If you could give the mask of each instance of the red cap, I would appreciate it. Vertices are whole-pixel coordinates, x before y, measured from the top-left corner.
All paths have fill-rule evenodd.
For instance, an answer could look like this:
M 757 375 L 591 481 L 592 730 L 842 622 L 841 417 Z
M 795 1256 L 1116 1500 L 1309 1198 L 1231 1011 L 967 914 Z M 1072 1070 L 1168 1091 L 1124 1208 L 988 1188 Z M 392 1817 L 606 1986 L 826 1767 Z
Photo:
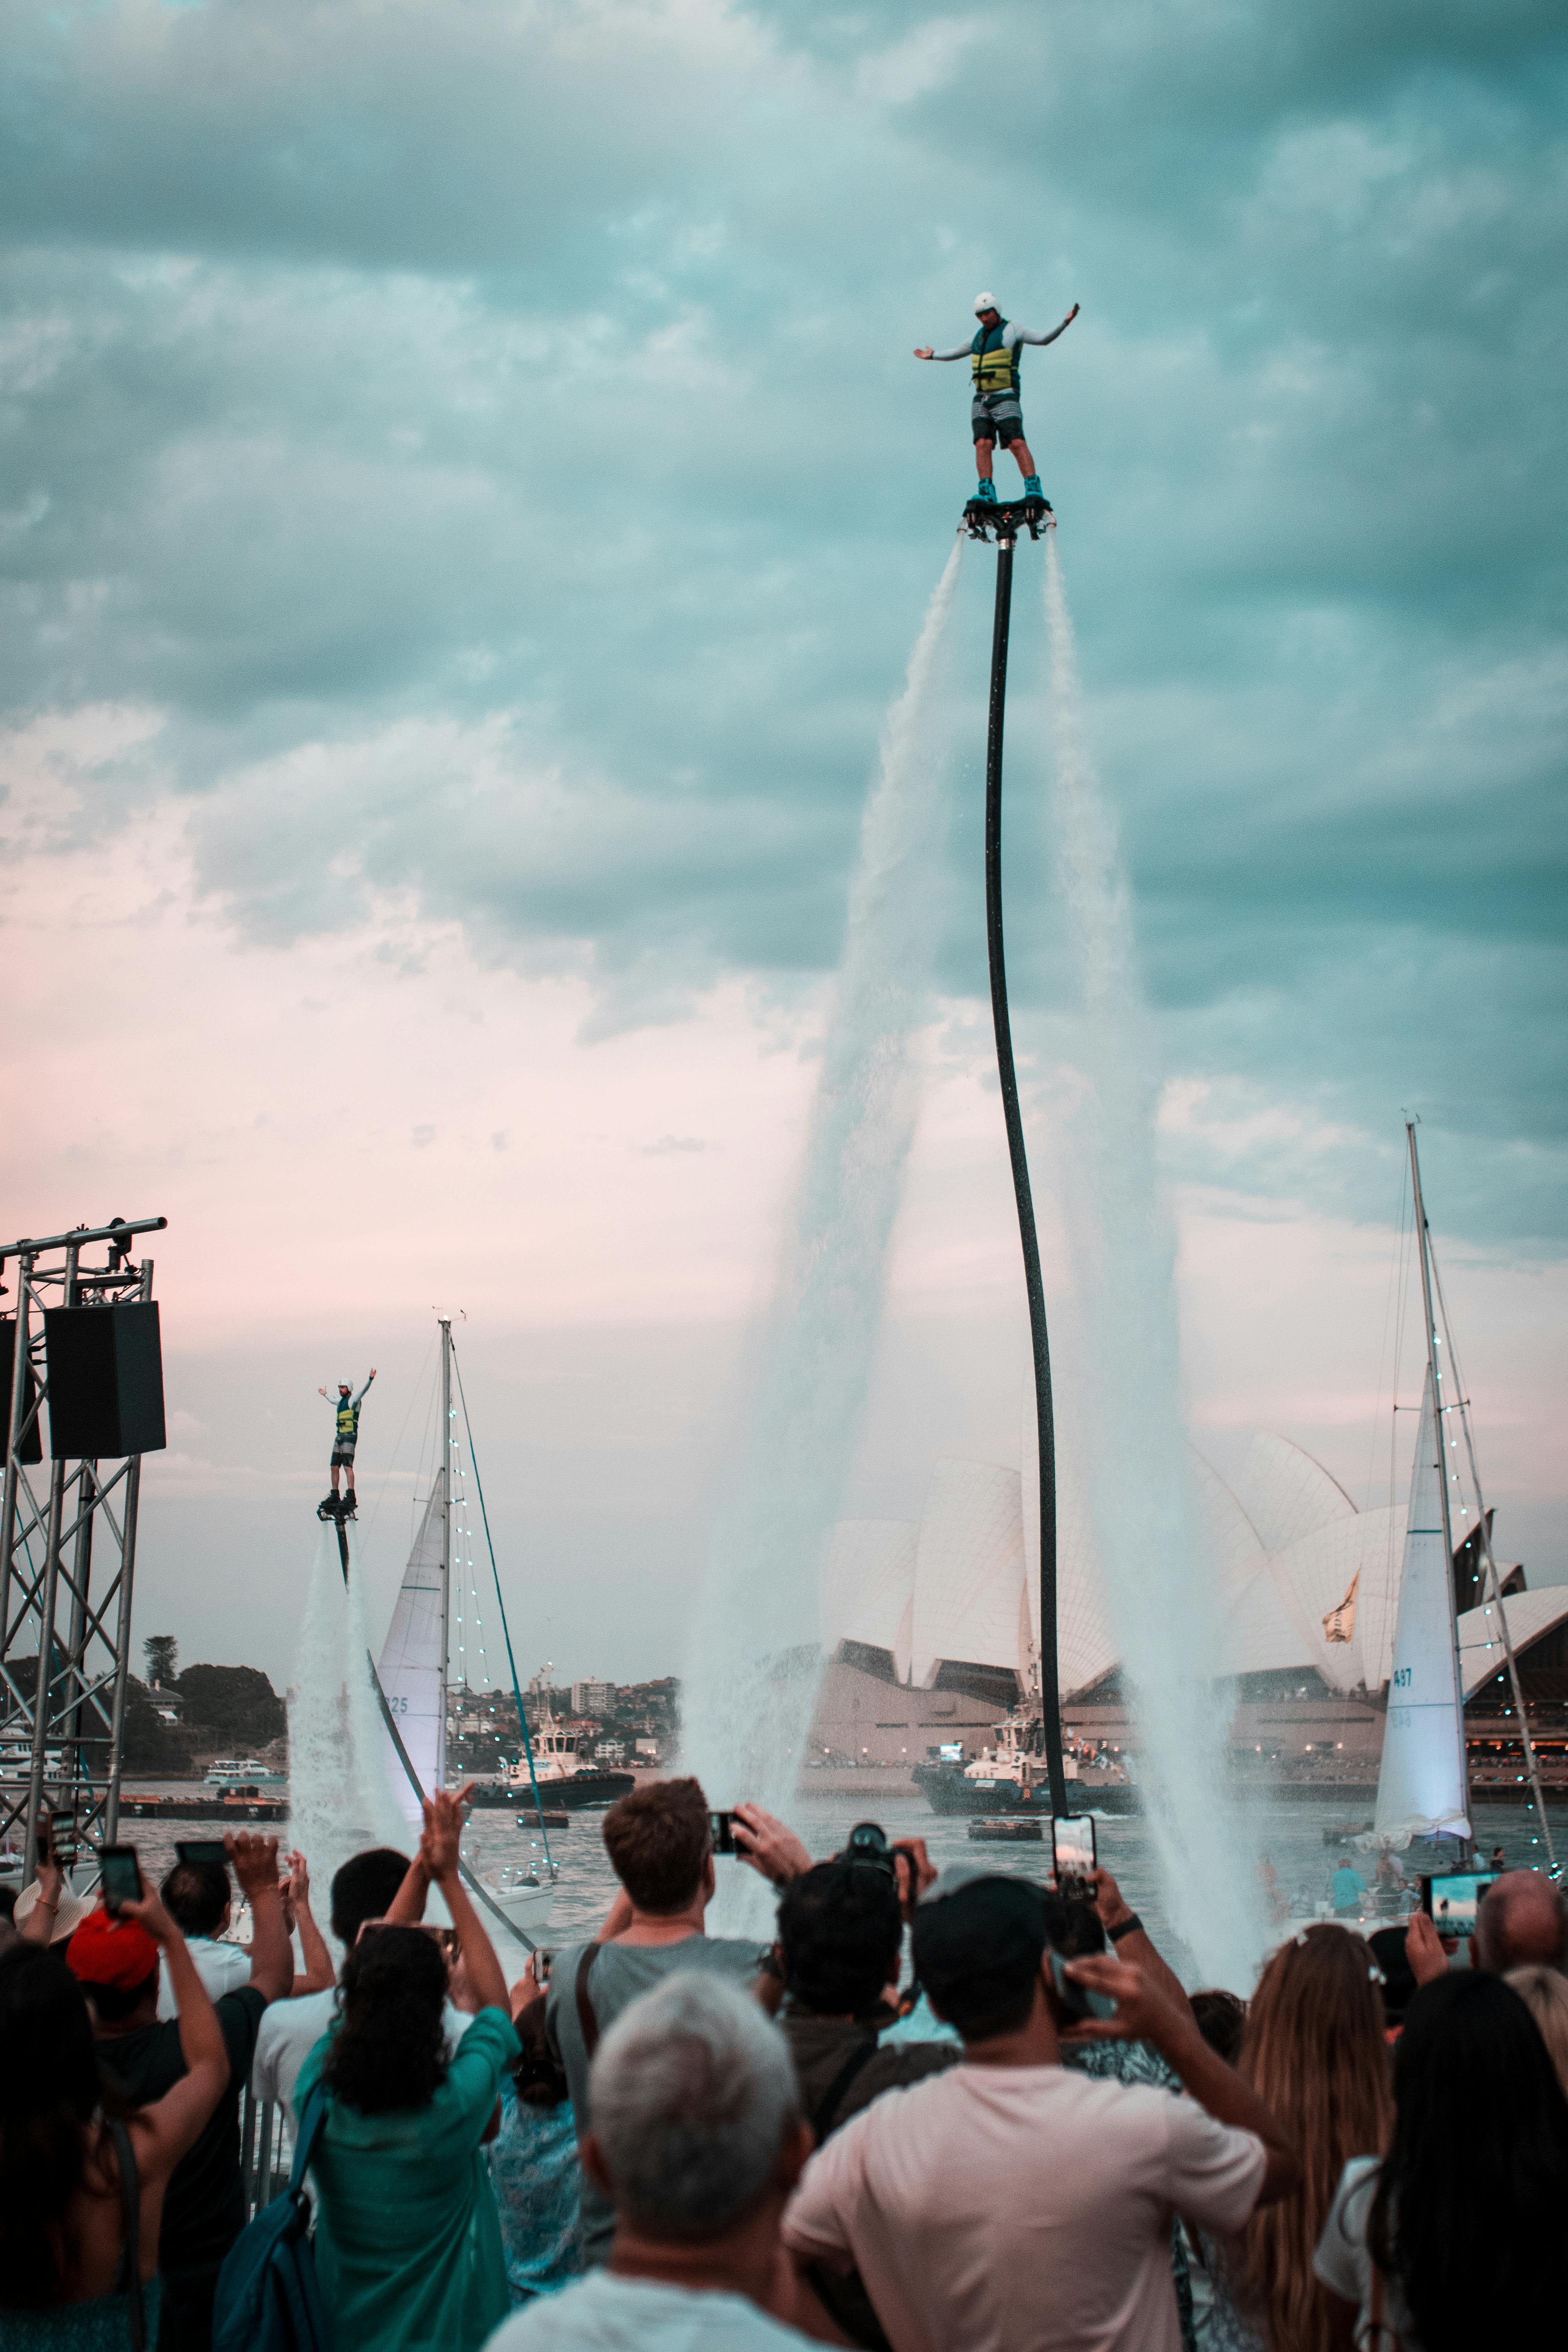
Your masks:
M 158 1969 L 159 1946 L 137 1921 L 115 1918 L 100 1906 L 90 1913 L 69 1938 L 65 1955 L 68 1968 L 79 1981 L 130 1990 L 144 1983 Z

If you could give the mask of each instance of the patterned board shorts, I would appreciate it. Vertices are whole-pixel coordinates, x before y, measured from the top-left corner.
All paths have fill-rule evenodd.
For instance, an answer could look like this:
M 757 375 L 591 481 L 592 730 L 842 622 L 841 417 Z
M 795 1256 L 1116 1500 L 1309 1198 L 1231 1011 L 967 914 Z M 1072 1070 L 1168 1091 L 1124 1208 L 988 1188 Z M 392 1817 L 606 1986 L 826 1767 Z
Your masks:
M 355 1454 L 355 1441 L 352 1439 L 335 1439 L 331 1456 L 331 1466 L 344 1465 L 353 1465 Z
M 994 440 L 1004 448 L 1010 446 L 1014 439 L 1025 437 L 1019 399 L 1012 394 L 973 399 L 972 405 L 972 426 L 973 441 Z

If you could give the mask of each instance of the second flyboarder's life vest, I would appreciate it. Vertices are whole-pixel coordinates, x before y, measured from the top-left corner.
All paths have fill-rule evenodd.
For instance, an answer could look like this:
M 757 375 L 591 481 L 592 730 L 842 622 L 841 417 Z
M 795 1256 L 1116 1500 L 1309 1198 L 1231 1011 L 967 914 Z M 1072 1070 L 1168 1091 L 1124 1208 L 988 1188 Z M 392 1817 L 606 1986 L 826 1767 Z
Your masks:
M 336 1411 L 336 1433 L 339 1440 L 353 1439 L 357 1436 L 357 1426 L 361 1408 L 358 1402 L 340 1399 Z
M 1016 347 L 1005 347 L 1002 339 L 1007 321 L 1002 319 L 994 328 L 978 330 L 972 342 L 972 371 L 974 394 L 978 397 L 1007 394 L 1017 395 L 1020 388 L 1019 364 Z

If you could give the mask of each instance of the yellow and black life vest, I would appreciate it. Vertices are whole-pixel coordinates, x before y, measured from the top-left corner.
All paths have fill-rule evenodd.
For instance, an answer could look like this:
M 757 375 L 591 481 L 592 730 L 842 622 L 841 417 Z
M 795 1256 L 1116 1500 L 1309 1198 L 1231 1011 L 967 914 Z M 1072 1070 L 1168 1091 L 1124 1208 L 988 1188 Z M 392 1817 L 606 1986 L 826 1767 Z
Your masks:
M 977 397 L 1010 394 L 1016 396 L 1021 389 L 1017 349 L 1004 346 L 1003 336 L 1007 321 L 1002 319 L 994 328 L 978 330 L 971 344 L 973 391 Z
M 336 1434 L 341 1439 L 356 1437 L 360 1406 L 350 1400 L 341 1400 L 336 1409 Z

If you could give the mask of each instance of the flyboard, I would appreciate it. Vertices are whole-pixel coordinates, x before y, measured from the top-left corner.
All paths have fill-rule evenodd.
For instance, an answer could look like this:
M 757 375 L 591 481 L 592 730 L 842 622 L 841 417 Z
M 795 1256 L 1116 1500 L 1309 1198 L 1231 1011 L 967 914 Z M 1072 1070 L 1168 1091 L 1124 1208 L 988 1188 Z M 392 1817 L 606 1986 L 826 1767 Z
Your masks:
M 973 498 L 963 508 L 960 529 L 966 530 L 971 538 L 982 541 L 1015 541 L 1023 530 L 1037 541 L 1043 530 L 1056 527 L 1056 515 L 1049 502 L 1041 496 L 1008 501 Z

